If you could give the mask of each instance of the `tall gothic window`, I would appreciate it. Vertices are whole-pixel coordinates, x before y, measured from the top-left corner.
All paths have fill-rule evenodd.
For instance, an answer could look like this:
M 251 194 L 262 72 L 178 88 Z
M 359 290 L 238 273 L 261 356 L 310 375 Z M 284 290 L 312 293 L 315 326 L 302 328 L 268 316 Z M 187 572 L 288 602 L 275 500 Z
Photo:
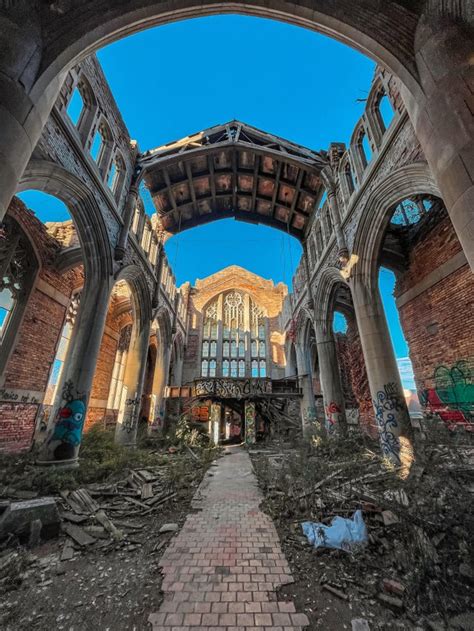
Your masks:
M 207 307 L 205 314 L 203 329 L 203 337 L 201 353 L 202 357 L 201 366 L 201 375 L 204 377 L 215 377 L 217 369 L 217 347 L 218 331 L 217 308 L 217 301 L 216 301 Z
M 119 410 L 123 408 L 127 394 L 127 389 L 124 385 L 124 378 L 130 344 L 132 329 L 132 325 L 130 324 L 121 329 L 120 334 L 109 391 L 107 408 L 113 410 Z
M 61 334 L 49 377 L 43 405 L 46 406 L 52 406 L 55 401 L 59 384 L 71 338 L 80 303 L 81 292 L 76 292 L 72 297 L 66 313 L 65 321 L 62 329 Z
M 0 227 L 0 374 L 3 372 L 17 333 L 38 268 L 38 264 L 31 245 L 28 238 L 15 220 L 7 215 Z
M 204 313 L 203 331 L 201 349 L 201 376 L 206 377 L 221 376 L 235 378 L 243 378 L 248 376 L 257 377 L 267 377 L 267 350 L 266 315 L 263 309 L 256 305 L 249 295 L 236 291 L 230 291 L 216 298 L 206 309 Z

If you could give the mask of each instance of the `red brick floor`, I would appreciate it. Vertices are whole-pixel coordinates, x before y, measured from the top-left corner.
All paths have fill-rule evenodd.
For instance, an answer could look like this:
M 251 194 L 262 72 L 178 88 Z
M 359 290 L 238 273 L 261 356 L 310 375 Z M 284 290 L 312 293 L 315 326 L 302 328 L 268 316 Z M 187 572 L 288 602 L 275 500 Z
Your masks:
M 172 541 L 162 558 L 164 600 L 158 612 L 149 616 L 154 631 L 186 631 L 192 629 L 206 631 L 233 631 L 256 630 L 295 631 L 303 629 L 308 623 L 306 615 L 297 613 L 292 602 L 277 602 L 276 587 L 293 581 L 289 567 L 280 546 L 278 535 L 271 519 L 258 509 L 262 499 L 248 454 L 240 448 L 231 448 L 230 454 L 218 460 L 217 467 L 212 467 L 200 490 L 199 512 L 189 515 L 180 533 Z

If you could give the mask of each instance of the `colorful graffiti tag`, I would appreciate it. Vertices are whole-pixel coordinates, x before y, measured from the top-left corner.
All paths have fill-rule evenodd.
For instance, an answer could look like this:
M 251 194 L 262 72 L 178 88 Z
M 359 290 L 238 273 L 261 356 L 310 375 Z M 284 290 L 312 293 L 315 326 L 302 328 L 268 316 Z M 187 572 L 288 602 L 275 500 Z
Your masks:
M 86 410 L 85 397 L 74 394 L 74 387 L 72 381 L 67 381 L 64 386 L 62 393 L 62 399 L 63 403 L 56 414 L 54 428 L 48 443 L 48 452 L 53 455 L 55 460 L 61 461 L 73 459 L 81 442 Z
M 463 426 L 470 431 L 474 431 L 474 387 L 473 372 L 467 361 L 459 361 L 451 367 L 445 366 L 439 366 L 435 369 L 433 377 L 434 387 L 427 388 L 422 391 L 420 399 L 428 414 L 435 414 L 447 424 L 448 428 L 453 429 L 457 426 Z
M 340 421 L 342 412 L 340 407 L 336 402 L 332 401 L 330 404 L 325 407 L 325 419 L 326 429 L 329 434 L 335 433 L 337 426 Z
M 404 409 L 404 404 L 399 394 L 395 383 L 389 383 L 384 385 L 382 390 L 378 391 L 376 397 L 373 401 L 376 421 L 378 428 L 382 451 L 383 455 L 400 464 L 400 441 L 395 431 L 399 424 L 397 418 L 397 413 Z
M 255 403 L 248 401 L 245 404 L 245 440 L 246 444 L 254 444 L 256 441 L 255 413 Z

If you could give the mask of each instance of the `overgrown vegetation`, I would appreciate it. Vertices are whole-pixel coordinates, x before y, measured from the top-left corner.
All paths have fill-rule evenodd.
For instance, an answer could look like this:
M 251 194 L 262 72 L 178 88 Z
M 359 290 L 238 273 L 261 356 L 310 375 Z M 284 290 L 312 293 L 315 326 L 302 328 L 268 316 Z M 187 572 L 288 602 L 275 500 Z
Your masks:
M 139 435 L 136 448 L 132 449 L 115 444 L 113 431 L 97 426 L 92 428 L 84 435 L 80 453 L 79 466 L 75 469 L 63 469 L 51 467 L 40 467 L 35 464 L 35 453 L 0 456 L 0 496 L 7 496 L 16 490 L 36 492 L 40 494 L 56 493 L 65 489 L 72 490 L 91 483 L 112 482 L 121 478 L 131 469 L 143 468 L 169 464 L 171 474 L 177 481 L 179 476 L 173 473 L 174 468 L 183 466 L 170 456 L 168 449 L 172 446 L 173 453 L 181 451 L 198 466 L 207 468 L 217 452 L 202 441 L 196 440 L 192 432 L 182 431 L 165 439 Z
M 253 457 L 260 483 L 266 494 L 265 509 L 278 523 L 282 537 L 298 559 L 298 566 L 295 570 L 305 582 L 319 582 L 320 568 L 315 570 L 316 563 L 310 549 L 305 547 L 300 524 L 304 521 L 330 523 L 335 514 L 349 518 L 358 507 L 363 510 L 369 533 L 369 544 L 364 551 L 352 555 L 326 550 L 318 551 L 318 558 L 328 561 L 328 576 L 350 592 L 353 585 L 362 582 L 370 598 L 377 598 L 382 589 L 381 577 L 398 580 L 404 587 L 399 614 L 403 611 L 413 623 L 421 616 L 449 617 L 468 610 L 473 606 L 471 595 L 473 582 L 471 533 L 474 527 L 474 508 L 471 490 L 473 471 L 467 460 L 472 449 L 468 444 L 460 445 L 457 437 L 443 436 L 418 445 L 418 458 L 407 478 L 379 456 L 378 445 L 361 433 L 352 432 L 346 438 L 315 436 L 311 444 L 284 445 L 276 443 L 269 445 L 270 454 Z M 394 523 L 387 525 L 381 516 L 384 511 L 394 514 Z M 373 582 L 370 577 L 374 575 L 380 577 Z

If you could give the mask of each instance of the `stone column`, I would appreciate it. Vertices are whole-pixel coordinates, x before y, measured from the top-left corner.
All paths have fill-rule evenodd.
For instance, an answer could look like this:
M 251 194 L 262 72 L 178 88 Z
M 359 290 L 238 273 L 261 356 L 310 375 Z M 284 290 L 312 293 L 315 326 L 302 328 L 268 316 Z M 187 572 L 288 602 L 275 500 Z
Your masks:
M 341 382 L 335 341 L 334 336 L 332 331 L 325 331 L 322 324 L 318 324 L 315 328 L 320 375 L 320 379 L 324 402 L 325 420 L 326 429 L 329 435 L 339 432 L 344 434 L 347 430 L 345 411 L 345 400 Z
M 150 435 L 153 431 L 163 430 L 164 412 L 164 391 L 166 383 L 166 379 L 169 372 L 169 365 L 171 357 L 171 347 L 164 349 L 160 357 L 161 361 L 156 360 L 155 373 L 153 383 L 153 394 L 155 397 L 155 407 L 152 416 L 152 423 L 149 424 L 148 431 Z
M 137 329 L 133 336 L 130 346 L 125 373 L 123 387 L 127 388 L 127 397 L 123 414 L 119 416 L 116 426 L 115 435 L 115 441 L 117 444 L 129 447 L 134 447 L 136 443 L 141 397 L 143 388 L 147 357 L 150 333 L 150 321 L 140 323 L 139 318 L 135 325 Z
M 221 411 L 221 405 L 218 403 L 212 403 L 210 411 L 210 429 L 209 427 L 211 443 L 218 446 L 219 440 L 220 427 Z
M 245 441 L 246 445 L 250 445 L 255 444 L 256 440 L 256 419 L 255 402 L 246 400 L 245 403 Z
M 321 175 L 326 189 L 330 214 L 337 243 L 339 256 L 343 256 L 347 257 L 348 253 L 345 237 L 341 227 L 341 217 L 336 192 L 336 185 L 333 170 L 329 165 L 322 170 Z
M 317 418 L 315 401 L 312 380 L 312 375 L 308 360 L 305 356 L 305 351 L 298 343 L 296 346 L 298 378 L 299 386 L 301 387 L 303 396 L 300 401 L 303 435 L 306 438 L 310 438 L 317 426 Z
M 474 71 L 472 66 L 474 37 L 472 29 L 443 15 L 434 15 L 435 11 L 441 13 L 448 8 L 448 3 L 437 3 L 438 9 L 433 2 L 433 15 L 421 17 L 417 30 L 415 41 L 416 60 L 423 93 L 415 96 L 402 88 L 402 95 L 415 130 L 438 186 L 467 259 L 474 271 L 474 107 L 472 87 Z
M 41 62 L 41 52 L 44 45 L 38 11 L 32 8 L 32 3 L 23 2 L 2 3 L 0 14 L 0 30 L 2 41 L 2 51 L 0 62 L 0 222 L 5 215 L 12 197 L 18 189 L 18 183 L 25 170 L 65 78 L 65 74 L 59 76 L 44 90 L 39 93 L 34 91 L 34 83 L 38 75 Z
M 123 223 L 115 250 L 114 254 L 115 260 L 121 261 L 124 257 L 127 246 L 128 238 L 131 224 L 137 202 L 138 192 L 138 185 L 135 183 L 131 183 L 123 215 Z
M 93 281 L 87 282 L 81 298 L 80 310 L 68 351 L 58 390 L 61 394 L 52 411 L 53 424 L 38 456 L 38 464 L 50 464 L 66 466 L 76 466 L 82 437 L 82 433 L 93 379 L 105 325 L 112 282 L 105 280 L 98 282 Z
M 381 445 L 382 453 L 397 465 L 409 465 L 413 457 L 413 432 L 401 382 L 399 372 L 379 291 L 377 286 L 370 288 L 359 276 L 351 281 L 353 301 L 369 384 Z

